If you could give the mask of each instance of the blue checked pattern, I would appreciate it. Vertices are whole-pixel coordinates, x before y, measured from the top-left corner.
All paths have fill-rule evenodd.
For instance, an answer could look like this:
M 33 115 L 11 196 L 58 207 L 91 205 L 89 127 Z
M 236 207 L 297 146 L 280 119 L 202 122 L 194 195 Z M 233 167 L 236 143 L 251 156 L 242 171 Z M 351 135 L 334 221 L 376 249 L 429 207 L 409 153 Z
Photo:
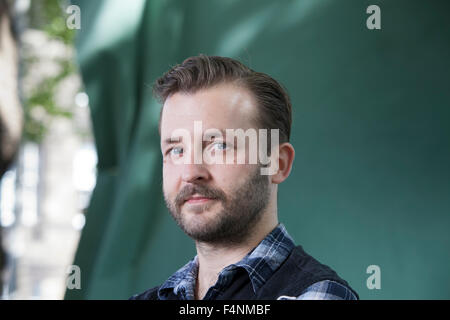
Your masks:
M 352 291 L 345 286 L 337 282 L 329 280 L 325 280 L 323 281 L 317 282 L 305 289 L 303 293 L 297 297 L 293 296 L 281 296 L 276 299 L 278 300 L 357 300 L 357 298 Z
M 239 268 L 244 268 L 247 272 L 251 281 L 254 292 L 258 291 L 286 259 L 295 245 L 283 224 L 279 224 L 275 229 L 264 238 L 256 248 L 255 248 L 240 261 L 234 264 L 229 265 L 222 270 L 215 285 L 209 289 L 203 300 L 213 300 L 224 290 L 230 285 Z M 196 280 L 198 269 L 198 258 L 196 255 L 192 260 L 176 272 L 159 288 L 158 293 L 159 299 L 163 300 L 167 300 L 167 293 L 172 292 L 181 300 L 193 300 Z M 346 287 L 334 281 L 325 280 L 315 283 L 309 287 L 298 297 L 281 296 L 277 299 L 284 300 L 356 300 L 355 295 Z

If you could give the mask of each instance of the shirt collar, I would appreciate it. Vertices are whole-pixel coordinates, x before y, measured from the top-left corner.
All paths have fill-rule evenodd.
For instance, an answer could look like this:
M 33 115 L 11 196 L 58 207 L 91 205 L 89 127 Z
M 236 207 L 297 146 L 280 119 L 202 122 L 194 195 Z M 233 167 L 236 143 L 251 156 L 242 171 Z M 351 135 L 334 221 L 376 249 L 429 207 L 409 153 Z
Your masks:
M 224 268 L 219 275 L 218 282 L 222 278 L 231 279 L 237 268 L 244 268 L 247 272 L 252 285 L 253 291 L 256 293 L 265 283 L 285 260 L 295 246 L 294 241 L 288 233 L 284 225 L 280 223 L 251 251 L 241 260 Z M 194 293 L 198 269 L 198 257 L 196 256 L 175 273 L 162 285 L 158 291 L 158 295 L 162 298 L 166 293 L 172 291 L 176 296 L 193 297 Z

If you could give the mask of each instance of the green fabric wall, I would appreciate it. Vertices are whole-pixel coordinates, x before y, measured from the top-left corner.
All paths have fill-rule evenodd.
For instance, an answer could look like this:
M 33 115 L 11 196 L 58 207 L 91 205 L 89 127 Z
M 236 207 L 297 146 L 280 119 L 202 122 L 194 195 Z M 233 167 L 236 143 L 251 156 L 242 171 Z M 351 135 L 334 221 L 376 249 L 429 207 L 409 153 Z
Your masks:
M 78 59 L 91 106 L 94 131 L 99 157 L 97 182 L 74 263 L 81 267 L 82 290 L 67 290 L 66 299 L 123 299 L 160 283 L 195 255 L 194 243 L 178 229 L 164 206 L 161 188 L 161 161 L 157 124 L 160 107 L 151 97 L 151 83 L 171 66 L 199 53 L 235 57 L 257 71 L 268 73 L 286 86 L 292 98 L 294 111 L 292 141 L 297 153 L 291 177 L 279 188 L 279 218 L 297 242 L 316 258 L 332 267 L 357 290 L 362 299 L 450 299 L 450 169 L 450 19 L 450 1 L 313 0 L 281 1 L 260 0 L 230 1 L 217 0 L 163 1 L 78 0 L 72 2 L 80 6 L 82 23 L 77 42 Z M 373 3 L 381 7 L 381 30 L 368 30 L 366 8 Z M 373 264 L 381 267 L 381 290 L 368 290 L 366 268 Z

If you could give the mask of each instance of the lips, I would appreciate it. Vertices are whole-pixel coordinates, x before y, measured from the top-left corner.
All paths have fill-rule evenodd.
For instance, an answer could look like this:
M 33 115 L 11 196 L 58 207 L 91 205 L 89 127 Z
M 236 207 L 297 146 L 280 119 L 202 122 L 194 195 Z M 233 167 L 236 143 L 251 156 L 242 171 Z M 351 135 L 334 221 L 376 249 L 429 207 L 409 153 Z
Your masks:
M 203 196 L 197 195 L 193 195 L 195 196 L 191 196 L 186 199 L 185 198 L 185 203 L 194 204 L 199 204 L 207 202 L 214 199 Z

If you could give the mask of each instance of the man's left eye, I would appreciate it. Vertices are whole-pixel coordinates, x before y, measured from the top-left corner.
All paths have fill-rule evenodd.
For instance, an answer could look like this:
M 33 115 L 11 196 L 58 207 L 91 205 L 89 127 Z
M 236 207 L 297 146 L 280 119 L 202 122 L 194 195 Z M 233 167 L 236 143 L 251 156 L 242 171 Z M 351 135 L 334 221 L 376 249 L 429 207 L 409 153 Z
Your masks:
M 215 143 L 214 146 L 215 147 L 219 149 L 220 150 L 225 150 L 227 147 L 226 143 L 222 142 L 218 143 Z

